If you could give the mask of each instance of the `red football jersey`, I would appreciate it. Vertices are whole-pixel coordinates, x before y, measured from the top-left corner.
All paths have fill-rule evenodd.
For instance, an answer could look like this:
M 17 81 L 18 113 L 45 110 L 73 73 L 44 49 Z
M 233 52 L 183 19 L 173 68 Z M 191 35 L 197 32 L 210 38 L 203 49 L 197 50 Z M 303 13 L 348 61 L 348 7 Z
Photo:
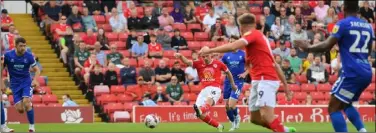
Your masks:
M 247 44 L 246 49 L 246 56 L 247 62 L 248 62 L 253 66 L 249 69 L 251 74 L 252 80 L 278 80 L 277 72 L 275 71 L 274 66 L 274 61 L 271 48 L 268 40 L 263 34 L 263 33 L 257 30 L 252 30 L 246 33 L 245 33 L 241 39 L 242 40 Z
M 148 46 L 148 51 L 151 52 L 157 52 L 162 51 L 162 47 L 161 44 L 157 43 L 154 44 L 154 46 L 151 42 Z
M 225 71 L 229 70 L 228 69 L 226 65 L 221 62 L 217 60 L 213 60 L 211 64 L 207 64 L 201 59 L 198 60 L 193 62 L 193 68 L 196 68 L 197 70 L 198 75 L 201 82 L 201 85 L 204 87 L 210 86 L 219 87 L 222 85 L 222 81 L 221 79 L 222 73 L 220 72 Z

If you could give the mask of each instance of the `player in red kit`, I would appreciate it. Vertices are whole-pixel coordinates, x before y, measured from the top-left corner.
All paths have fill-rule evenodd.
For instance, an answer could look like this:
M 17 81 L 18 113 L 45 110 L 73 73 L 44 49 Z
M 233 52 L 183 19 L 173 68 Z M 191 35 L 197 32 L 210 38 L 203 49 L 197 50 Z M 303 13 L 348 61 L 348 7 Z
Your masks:
M 210 54 L 203 56 L 203 58 L 196 61 L 191 61 L 186 58 L 179 53 L 176 53 L 175 56 L 181 60 L 186 64 L 196 69 L 199 76 L 200 82 L 203 87 L 197 98 L 196 102 L 194 105 L 194 109 L 198 118 L 210 125 L 216 128 L 221 132 L 224 128 L 224 126 L 206 114 L 209 110 L 211 106 L 215 105 L 219 99 L 221 95 L 221 91 L 220 86 L 222 86 L 222 80 L 221 78 L 222 72 L 225 72 L 229 80 L 233 90 L 237 92 L 237 87 L 234 82 L 231 72 L 228 70 L 227 66 L 220 61 L 214 60 Z
M 280 85 L 280 80 L 282 81 L 286 94 L 287 98 L 291 100 L 291 93 L 288 87 L 288 85 L 283 73 L 279 65 L 275 61 L 273 57 L 270 45 L 268 39 L 264 36 L 262 32 L 256 30 L 256 20 L 254 15 L 249 13 L 245 13 L 238 18 L 238 22 L 240 26 L 240 30 L 242 35 L 242 38 L 232 43 L 217 47 L 211 49 L 207 47 L 202 48 L 199 54 L 204 55 L 214 53 L 223 53 L 245 48 L 246 54 L 246 61 L 253 67 L 249 68 L 252 79 L 252 88 L 250 88 L 251 93 L 250 97 L 249 108 L 251 112 L 251 122 L 258 125 L 268 128 L 275 132 L 295 132 L 295 128 L 283 126 L 279 119 L 275 117 L 274 113 L 274 109 L 276 104 L 276 94 Z

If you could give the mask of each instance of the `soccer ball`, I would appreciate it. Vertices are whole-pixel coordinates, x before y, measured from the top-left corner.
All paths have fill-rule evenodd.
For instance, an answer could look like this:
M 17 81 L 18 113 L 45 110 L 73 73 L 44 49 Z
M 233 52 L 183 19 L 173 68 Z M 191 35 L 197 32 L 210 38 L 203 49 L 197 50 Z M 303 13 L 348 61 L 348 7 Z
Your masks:
M 144 121 L 146 126 L 147 127 L 152 129 L 155 128 L 160 121 L 159 120 L 155 115 L 151 114 L 150 114 L 146 116 Z

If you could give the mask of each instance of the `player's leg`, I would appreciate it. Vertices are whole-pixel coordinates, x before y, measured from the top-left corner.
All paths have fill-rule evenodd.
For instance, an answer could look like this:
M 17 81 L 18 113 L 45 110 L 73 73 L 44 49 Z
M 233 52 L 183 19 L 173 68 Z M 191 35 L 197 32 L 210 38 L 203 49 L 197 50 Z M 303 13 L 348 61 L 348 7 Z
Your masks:
M 240 126 L 240 124 L 241 118 L 239 114 L 239 110 L 236 105 L 237 105 L 238 100 L 241 92 L 242 92 L 243 82 L 240 82 L 236 84 L 238 88 L 238 90 L 236 91 L 231 91 L 230 99 L 229 103 L 230 101 L 230 108 L 234 111 L 232 111 L 235 118 L 235 128 L 239 128 Z
M 6 126 L 6 123 L 5 120 L 6 122 L 5 118 L 6 116 L 4 106 L 2 100 L 0 101 L 1 105 L 0 104 L 1 108 L 0 106 L 1 110 L 1 126 L 0 131 L 3 132 L 14 132 L 14 130 L 9 128 Z
M 223 98 L 225 103 L 226 114 L 229 119 L 230 122 L 233 123 L 235 118 L 234 118 L 233 114 L 232 109 L 229 108 L 229 99 L 231 92 L 231 86 L 229 84 L 225 83 L 224 86 Z
M 31 87 L 26 87 L 23 92 L 23 98 L 22 103 L 23 101 L 24 108 L 27 113 L 27 117 L 29 122 L 29 132 L 35 132 L 34 123 L 34 110 L 32 104 L 32 100 L 31 100 L 33 93 L 33 88 Z

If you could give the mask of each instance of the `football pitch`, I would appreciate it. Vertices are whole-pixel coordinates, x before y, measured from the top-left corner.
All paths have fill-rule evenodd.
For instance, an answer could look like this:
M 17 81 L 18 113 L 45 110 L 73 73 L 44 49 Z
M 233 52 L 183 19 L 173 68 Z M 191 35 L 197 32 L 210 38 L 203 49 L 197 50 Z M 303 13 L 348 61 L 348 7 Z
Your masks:
M 154 129 L 150 129 L 145 127 L 143 123 L 96 123 L 92 124 L 36 124 L 36 132 L 217 132 L 217 129 L 211 127 L 204 123 L 161 123 Z M 331 123 L 287 123 L 286 126 L 292 126 L 296 128 L 298 132 L 334 132 Z M 271 131 L 261 127 L 256 126 L 250 123 L 242 123 L 240 128 L 235 132 L 271 132 Z M 28 132 L 28 124 L 9 124 L 8 127 L 15 129 L 16 132 Z M 369 132 L 375 132 L 375 122 L 369 122 L 364 124 Z M 349 122 L 348 125 L 349 132 L 356 132 L 356 129 Z M 228 132 L 230 125 L 229 123 L 225 123 L 225 128 L 224 132 Z

